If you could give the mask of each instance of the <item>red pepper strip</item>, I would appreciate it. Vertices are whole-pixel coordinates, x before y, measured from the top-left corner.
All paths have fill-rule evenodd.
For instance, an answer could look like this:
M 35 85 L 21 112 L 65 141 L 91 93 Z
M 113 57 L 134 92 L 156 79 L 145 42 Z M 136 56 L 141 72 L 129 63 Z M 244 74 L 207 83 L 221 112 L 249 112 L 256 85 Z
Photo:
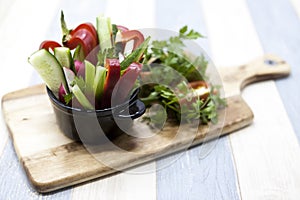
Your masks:
M 100 107 L 101 109 L 105 108 L 109 108 L 111 105 L 111 101 L 112 93 L 116 85 L 120 78 L 121 69 L 120 64 L 118 59 L 106 59 L 106 62 L 105 67 L 108 69 L 106 78 L 104 84 L 103 95 L 101 100 Z
M 129 31 L 125 31 L 121 32 L 122 39 L 124 43 L 126 43 L 131 40 L 135 41 L 134 42 L 133 46 L 133 50 L 134 50 L 144 41 L 144 37 L 142 33 L 136 30 L 127 30 Z
M 82 29 L 85 29 L 92 33 L 93 36 L 96 42 L 98 43 L 98 37 L 97 32 L 93 24 L 88 22 L 87 23 L 83 23 L 79 25 L 73 30 L 71 31 L 71 35 L 73 34 L 72 32 L 76 32 Z
M 121 25 L 117 25 L 118 30 L 120 30 L 120 32 L 128 31 L 129 29 L 126 27 Z
M 117 88 L 118 88 L 117 92 L 113 98 L 116 98 L 118 104 L 124 102 L 128 96 L 134 85 L 142 69 L 142 64 L 138 63 L 131 63 L 125 71 L 123 75 L 121 77 L 118 83 Z
M 64 15 L 62 11 L 61 14 L 61 26 L 63 34 L 63 45 L 70 48 L 71 49 L 75 49 L 79 44 L 83 50 L 84 55 L 87 56 L 91 50 L 92 51 L 98 44 L 98 39 L 97 32 L 93 24 L 89 23 L 83 23 L 79 25 L 73 30 L 69 30 L 64 19 Z
M 54 52 L 54 48 L 59 47 L 60 47 L 62 46 L 58 43 L 54 41 L 48 40 L 44 40 L 46 41 L 43 41 L 40 45 L 39 49 L 45 49 L 49 51 L 49 49 L 52 49 Z
M 98 44 L 98 42 L 90 31 L 86 29 L 80 29 L 76 31 L 77 32 L 71 31 L 69 39 L 68 37 L 65 37 L 66 40 L 63 41 L 63 45 L 71 49 L 71 50 L 74 49 L 79 45 L 81 45 L 82 48 L 85 56 L 87 56 Z

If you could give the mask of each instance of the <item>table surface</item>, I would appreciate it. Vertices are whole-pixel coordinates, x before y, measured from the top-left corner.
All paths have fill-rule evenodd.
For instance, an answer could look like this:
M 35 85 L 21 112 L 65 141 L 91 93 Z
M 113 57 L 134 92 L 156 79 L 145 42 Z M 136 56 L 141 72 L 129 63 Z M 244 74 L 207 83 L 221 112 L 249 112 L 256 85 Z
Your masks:
M 0 0 L 0 53 L 1 57 L 0 78 L 0 96 L 12 91 L 43 82 L 27 61 L 28 56 L 37 49 L 41 41 L 46 39 L 59 40 L 61 36 L 59 17 L 62 9 L 70 27 L 86 21 L 95 22 L 95 17 L 101 13 L 111 17 L 112 22 L 136 29 L 145 28 L 160 28 L 176 31 L 181 27 L 187 25 L 205 35 L 206 39 L 197 41 L 208 54 L 216 66 L 232 66 L 244 64 L 260 56 L 270 53 L 280 56 L 290 64 L 292 69 L 291 74 L 288 78 L 254 84 L 246 88 L 242 95 L 254 112 L 255 117 L 252 125 L 233 134 L 191 149 L 183 153 L 181 157 L 171 163 L 173 155 L 117 175 L 97 180 L 45 195 L 39 194 L 32 188 L 17 157 L 3 119 L 0 120 L 0 199 L 168 199 L 300 199 L 300 151 L 299 147 L 300 133 L 300 94 L 299 89 L 300 77 L 300 0 L 193 0 L 176 2 L 171 0 L 112 0 L 70 1 Z M 146 173 L 132 173 L 137 170 Z

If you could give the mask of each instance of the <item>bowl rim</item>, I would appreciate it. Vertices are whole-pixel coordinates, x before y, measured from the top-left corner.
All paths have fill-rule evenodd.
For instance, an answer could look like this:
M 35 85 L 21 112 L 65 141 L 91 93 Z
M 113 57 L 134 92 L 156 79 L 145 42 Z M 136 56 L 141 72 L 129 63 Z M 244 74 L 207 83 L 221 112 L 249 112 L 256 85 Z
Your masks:
M 128 107 L 138 100 L 138 98 L 137 97 L 140 90 L 139 88 L 136 88 L 132 90 L 130 98 L 128 99 L 124 102 L 113 107 L 106 108 L 102 109 L 98 109 L 94 110 L 84 109 L 73 107 L 66 105 L 57 99 L 57 98 L 51 90 L 46 86 L 47 93 L 50 99 L 54 104 L 55 105 L 64 111 L 70 112 L 70 111 L 78 113 L 84 113 L 88 114 L 88 113 L 92 114 L 99 113 L 111 112 L 115 110 L 123 108 L 127 106 Z

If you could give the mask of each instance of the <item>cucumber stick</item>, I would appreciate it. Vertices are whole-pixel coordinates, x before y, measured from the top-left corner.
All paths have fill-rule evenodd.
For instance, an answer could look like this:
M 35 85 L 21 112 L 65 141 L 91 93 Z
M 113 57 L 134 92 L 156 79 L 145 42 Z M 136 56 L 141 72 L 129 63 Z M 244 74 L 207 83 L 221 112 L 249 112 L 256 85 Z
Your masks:
M 74 95 L 78 101 L 85 109 L 89 109 L 92 110 L 94 109 L 93 105 L 92 105 L 84 94 L 81 90 L 77 84 L 76 84 L 72 87 L 72 91 Z
M 58 61 L 51 53 L 44 49 L 42 49 L 35 52 L 28 58 L 28 62 L 32 65 L 39 74 L 40 76 L 44 81 L 50 90 L 57 96 L 61 84 L 64 84 L 63 85 L 67 92 L 68 94 L 68 89 L 63 70 L 59 62 Z
M 111 23 L 110 18 L 107 18 L 102 15 L 101 15 L 97 17 L 96 22 L 98 36 L 100 43 L 100 48 L 103 52 L 106 49 L 112 48 L 112 27 Z
M 69 90 L 71 90 L 73 81 L 74 81 L 76 75 L 75 74 L 71 69 L 64 67 L 63 68 L 63 69 L 66 80 Z
M 54 55 L 60 64 L 62 68 L 63 67 L 64 67 L 72 69 L 74 68 L 73 63 L 73 61 L 70 49 L 66 47 L 57 47 L 55 48 L 54 49 Z
M 94 81 L 94 85 L 93 86 L 95 97 L 96 99 L 100 99 L 101 97 L 103 92 L 104 84 L 106 77 L 106 68 L 101 66 L 97 66 L 99 67 L 96 67 L 96 73 Z
M 85 80 L 86 88 L 86 92 L 91 93 L 93 93 L 93 88 L 95 76 L 95 66 L 91 63 L 90 62 L 85 60 L 84 63 L 85 61 Z

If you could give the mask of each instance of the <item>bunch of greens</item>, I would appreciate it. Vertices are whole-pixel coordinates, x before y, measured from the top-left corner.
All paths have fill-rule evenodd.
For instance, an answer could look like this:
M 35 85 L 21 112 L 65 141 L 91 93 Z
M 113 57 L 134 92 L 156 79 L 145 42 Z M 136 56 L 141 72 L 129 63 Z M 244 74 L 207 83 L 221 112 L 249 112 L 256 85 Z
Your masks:
M 174 116 L 178 120 L 191 121 L 195 119 L 200 119 L 202 123 L 206 123 L 210 122 L 216 123 L 218 118 L 218 110 L 220 107 L 225 105 L 225 100 L 220 97 L 219 86 L 209 85 L 207 80 L 206 73 L 208 62 L 202 54 L 198 56 L 191 56 L 185 49 L 185 40 L 193 40 L 204 37 L 201 34 L 193 30 L 188 30 L 188 26 L 185 26 L 179 30 L 179 34 L 166 40 L 156 40 L 151 43 L 145 53 L 143 62 L 144 64 L 143 70 L 144 74 L 151 73 L 151 79 L 155 79 L 154 83 L 163 83 L 161 84 L 154 84 L 143 87 L 143 102 L 148 106 L 157 102 L 164 106 L 167 112 L 170 116 Z M 184 79 L 180 78 L 181 75 Z

